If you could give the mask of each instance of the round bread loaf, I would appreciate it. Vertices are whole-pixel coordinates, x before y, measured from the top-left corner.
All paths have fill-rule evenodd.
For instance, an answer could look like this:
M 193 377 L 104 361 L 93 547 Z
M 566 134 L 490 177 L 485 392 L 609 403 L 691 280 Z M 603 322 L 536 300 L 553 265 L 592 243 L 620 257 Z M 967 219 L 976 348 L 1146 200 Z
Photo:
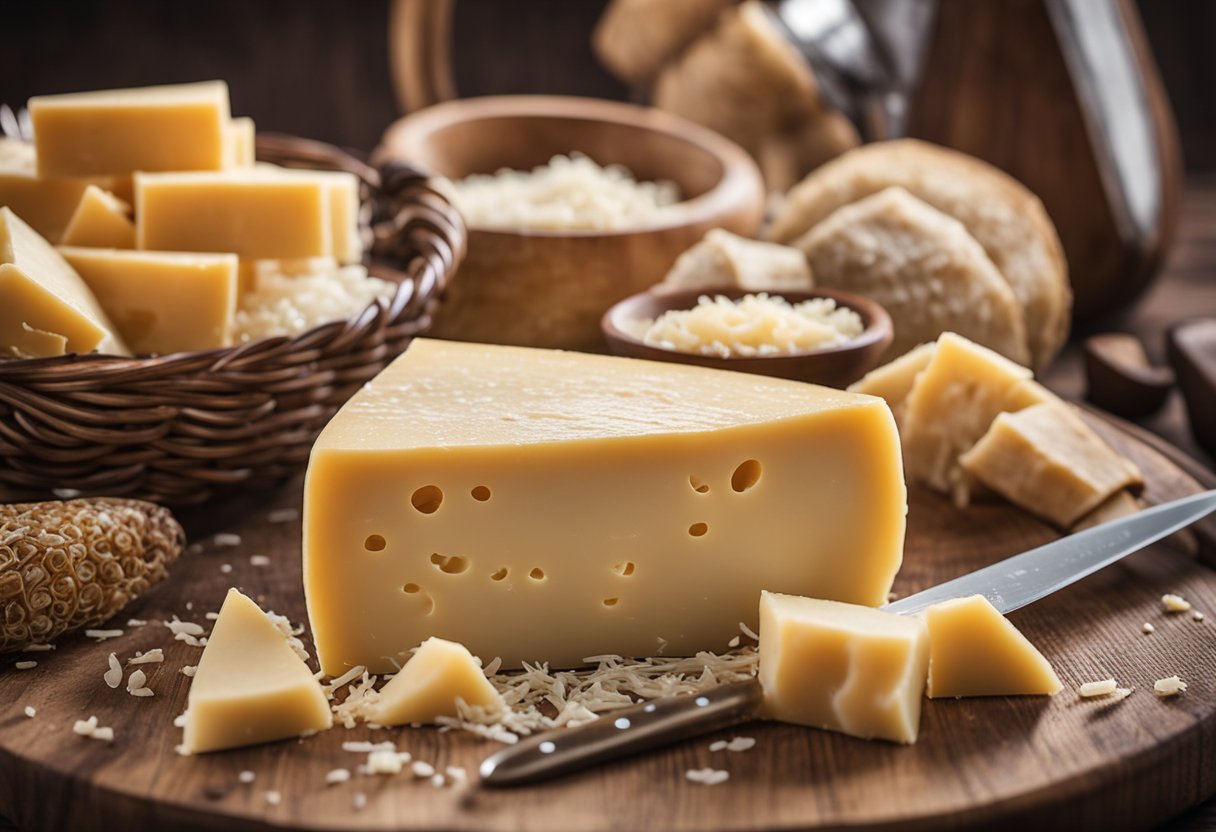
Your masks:
M 919 199 L 962 223 L 994 263 L 1022 307 L 1032 367 L 1040 369 L 1049 364 L 1067 338 L 1071 304 L 1066 262 L 1056 231 L 1039 199 L 1016 180 L 987 163 L 958 152 L 916 140 L 907 139 L 867 145 L 851 151 L 817 169 L 791 190 L 768 235 L 776 242 L 793 242 L 803 249 L 814 227 L 840 208 L 893 186 L 902 187 Z
M 926 342 L 934 341 L 943 331 L 952 331 L 992 349 L 1025 366 L 1030 358 L 1022 310 L 1011 289 L 980 245 L 961 223 L 899 188 L 889 188 L 838 209 L 797 241 L 807 256 L 817 286 L 850 291 L 874 299 L 885 307 L 894 323 L 894 339 L 885 357 L 893 359 Z

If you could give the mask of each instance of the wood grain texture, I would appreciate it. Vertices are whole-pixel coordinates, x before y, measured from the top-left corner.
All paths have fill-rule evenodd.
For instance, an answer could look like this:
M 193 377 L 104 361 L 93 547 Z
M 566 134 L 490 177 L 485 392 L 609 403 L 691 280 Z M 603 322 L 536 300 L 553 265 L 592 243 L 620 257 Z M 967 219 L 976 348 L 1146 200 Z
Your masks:
M 853 826 L 874 829 L 1009 828 L 1035 822 L 1069 829 L 1139 829 L 1179 813 L 1216 791 L 1216 621 L 1164 615 L 1158 598 L 1166 591 L 1180 592 L 1200 609 L 1216 612 L 1216 574 L 1195 563 L 1196 539 L 1184 532 L 1012 617 L 1054 663 L 1067 689 L 1056 697 L 926 701 L 919 743 L 905 748 L 777 724 L 752 723 L 730 733 L 754 736 L 758 745 L 746 753 L 708 752 L 711 737 L 545 785 L 504 792 L 434 788 L 422 779 L 355 776 L 350 783 L 325 787 L 325 772 L 337 767 L 355 768 L 363 756 L 340 751 L 343 740 L 391 738 L 418 759 L 473 769 L 494 743 L 430 729 L 335 729 L 312 738 L 189 758 L 173 753 L 181 735 L 171 721 L 184 708 L 188 681 L 177 669 L 197 662 L 199 650 L 171 640 L 159 621 L 173 614 L 203 623 L 205 611 L 217 608 L 228 585 L 239 585 L 268 607 L 303 621 L 297 523 L 267 523 L 268 510 L 299 505 L 298 482 L 258 503 L 245 499 L 184 517 L 196 540 L 222 530 L 243 536 L 237 548 L 213 547 L 184 559 L 168 582 L 122 615 L 151 621 L 101 645 L 71 638 L 27 672 L 13 669 L 13 657 L 0 661 L 0 812 L 25 832 L 56 829 L 600 829 L 734 830 Z M 912 493 L 907 558 L 896 588 L 904 595 L 1051 538 L 1048 527 L 997 502 L 958 511 L 933 494 Z M 1115 427 L 1097 422 L 1098 430 L 1146 469 L 1149 501 L 1164 500 L 1197 490 L 1198 484 L 1161 455 Z M 164 647 L 166 663 L 146 666 L 156 697 L 139 700 L 105 686 L 101 678 L 110 650 L 124 658 L 151 647 Z M 1072 691 L 1082 682 L 1110 676 L 1137 691 L 1121 703 L 1081 702 Z M 72 721 L 93 714 L 116 731 L 112 746 L 71 734 Z M 1178 673 L 1191 685 L 1183 697 L 1161 701 L 1150 693 L 1154 679 Z M 732 772 L 728 783 L 708 788 L 683 779 L 684 770 L 710 765 Z M 270 807 L 263 797 L 268 788 L 282 792 L 282 804 Z M 248 557 L 261 553 L 272 558 L 269 567 L 253 567 Z M 368 795 L 366 809 L 351 808 L 355 793 Z M 243 769 L 257 773 L 254 784 L 237 782 Z M 1145 620 L 1157 624 L 1152 636 L 1139 630 Z M 21 714 L 27 704 L 39 709 L 33 720 Z

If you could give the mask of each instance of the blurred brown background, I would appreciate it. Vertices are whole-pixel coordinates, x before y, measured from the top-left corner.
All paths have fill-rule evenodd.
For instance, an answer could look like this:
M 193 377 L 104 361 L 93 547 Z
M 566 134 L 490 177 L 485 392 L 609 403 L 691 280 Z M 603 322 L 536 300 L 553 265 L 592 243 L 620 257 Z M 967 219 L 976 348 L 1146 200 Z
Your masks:
M 398 112 L 392 89 L 387 46 L 388 0 L 337 3 L 326 0 L 216 0 L 188 3 L 167 3 L 154 0 L 108 0 L 104 3 L 43 2 L 5 3 L 3 33 L 6 48 L 0 52 L 0 102 L 19 104 L 32 95 L 98 88 L 220 78 L 231 83 L 234 113 L 254 116 L 260 129 L 291 132 L 367 151 Z M 544 91 L 627 99 L 629 91 L 599 66 L 589 50 L 589 36 L 606 0 L 528 0 L 508 3 L 497 0 L 460 0 L 455 4 L 454 43 L 456 82 L 461 95 Z M 1210 0 L 1139 0 L 1138 4 L 1179 123 L 1188 170 L 1216 170 L 1216 111 L 1210 94 L 1216 83 L 1216 4 Z

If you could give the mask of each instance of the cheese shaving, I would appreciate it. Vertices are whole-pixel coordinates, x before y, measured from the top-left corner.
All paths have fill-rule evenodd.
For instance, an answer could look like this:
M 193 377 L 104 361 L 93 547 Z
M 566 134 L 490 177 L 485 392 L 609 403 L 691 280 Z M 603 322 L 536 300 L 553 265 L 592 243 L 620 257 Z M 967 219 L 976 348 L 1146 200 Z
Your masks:
M 1154 681 L 1154 691 L 1155 695 L 1162 698 L 1179 695 L 1187 690 L 1187 683 L 1182 680 L 1176 675 Z
M 1078 690 L 1079 696 L 1083 698 L 1092 698 L 1108 696 L 1115 693 L 1118 687 L 1115 679 L 1111 678 L 1106 680 L 1088 682 L 1080 686 Z
M 1189 602 L 1179 595 L 1171 593 L 1162 596 L 1161 601 L 1166 611 L 1170 613 L 1185 612 L 1190 611 L 1192 606 Z

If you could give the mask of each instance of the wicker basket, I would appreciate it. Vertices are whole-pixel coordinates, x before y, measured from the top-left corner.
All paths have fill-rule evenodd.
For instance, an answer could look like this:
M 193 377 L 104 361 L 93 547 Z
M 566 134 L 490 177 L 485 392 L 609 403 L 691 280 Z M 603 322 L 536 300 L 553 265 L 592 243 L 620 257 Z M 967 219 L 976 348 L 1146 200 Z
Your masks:
M 296 337 L 271 338 L 223 349 L 140 358 L 94 355 L 0 361 L 0 501 L 45 497 L 68 490 L 84 494 L 128 495 L 175 505 L 196 504 L 233 490 L 273 486 L 302 471 L 315 436 L 347 398 L 403 351 L 411 338 L 427 330 L 433 311 L 465 251 L 465 225 L 448 198 L 445 182 L 397 165 L 376 170 L 332 146 L 287 136 L 258 136 L 257 158 L 285 166 L 349 170 L 363 182 L 362 223 L 370 273 L 399 283 L 392 299 L 378 301 L 351 319 L 324 324 Z

